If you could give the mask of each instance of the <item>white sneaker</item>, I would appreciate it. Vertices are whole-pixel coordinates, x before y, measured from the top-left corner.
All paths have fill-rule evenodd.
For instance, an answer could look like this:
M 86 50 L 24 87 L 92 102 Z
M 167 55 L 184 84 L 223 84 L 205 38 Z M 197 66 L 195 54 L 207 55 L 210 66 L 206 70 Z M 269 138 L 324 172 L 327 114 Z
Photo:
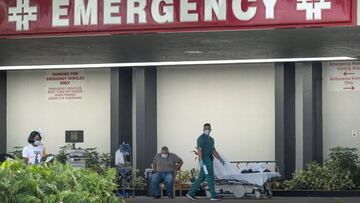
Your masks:
M 211 201 L 221 201 L 223 199 L 218 197 L 214 197 L 209 200 Z
M 189 194 L 186 194 L 187 197 L 193 200 L 197 200 L 197 198 L 196 197 Z

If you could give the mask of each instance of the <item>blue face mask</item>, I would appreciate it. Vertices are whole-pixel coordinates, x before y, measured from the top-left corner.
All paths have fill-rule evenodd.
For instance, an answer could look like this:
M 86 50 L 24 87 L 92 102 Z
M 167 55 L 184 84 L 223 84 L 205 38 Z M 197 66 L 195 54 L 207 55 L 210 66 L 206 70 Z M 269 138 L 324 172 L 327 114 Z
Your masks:
M 41 143 L 41 141 L 35 140 L 34 143 L 34 145 L 39 146 Z
M 210 133 L 210 130 L 204 130 L 204 134 L 207 135 L 211 134 Z

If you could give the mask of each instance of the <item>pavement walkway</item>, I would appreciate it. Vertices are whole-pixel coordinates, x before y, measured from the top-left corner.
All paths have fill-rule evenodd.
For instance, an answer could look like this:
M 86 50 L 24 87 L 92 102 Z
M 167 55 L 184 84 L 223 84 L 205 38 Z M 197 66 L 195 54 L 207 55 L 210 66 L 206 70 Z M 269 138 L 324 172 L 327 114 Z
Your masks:
M 360 197 L 274 197 L 271 199 L 262 199 L 258 200 L 254 199 L 225 199 L 219 202 L 230 203 L 360 203 Z M 126 199 L 126 203 L 178 203 L 191 203 L 200 202 L 198 203 L 213 202 L 205 198 L 199 198 L 199 200 L 195 201 L 189 199 L 184 197 L 180 197 L 175 199 L 170 199 L 166 198 L 160 199 L 156 199 L 145 197 L 137 197 L 133 199 Z

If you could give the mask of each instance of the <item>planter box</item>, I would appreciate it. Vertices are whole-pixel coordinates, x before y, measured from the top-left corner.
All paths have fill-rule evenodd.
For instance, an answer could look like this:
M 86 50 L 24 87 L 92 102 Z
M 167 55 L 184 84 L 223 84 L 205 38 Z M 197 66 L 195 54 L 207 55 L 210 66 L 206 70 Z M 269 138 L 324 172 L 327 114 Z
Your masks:
M 308 190 L 290 191 L 278 190 L 274 190 L 273 192 L 273 196 L 292 197 L 360 197 L 360 190 L 353 190 L 335 191 L 320 191 Z

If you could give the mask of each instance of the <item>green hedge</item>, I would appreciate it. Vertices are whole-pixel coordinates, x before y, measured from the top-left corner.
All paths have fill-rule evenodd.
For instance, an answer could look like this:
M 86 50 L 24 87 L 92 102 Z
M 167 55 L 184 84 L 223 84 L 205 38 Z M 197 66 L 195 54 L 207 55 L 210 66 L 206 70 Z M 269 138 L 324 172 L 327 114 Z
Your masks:
M 297 171 L 293 174 L 293 178 L 289 181 L 285 181 L 284 185 L 286 190 L 323 190 L 327 191 L 334 190 L 345 190 L 360 189 L 360 171 L 358 151 L 356 148 L 336 147 L 331 149 L 330 148 L 330 152 L 329 159 L 325 161 L 323 165 L 315 162 L 307 165 L 306 169 Z
M 53 203 L 57 202 L 72 203 L 89 203 L 93 202 L 100 203 L 121 203 L 124 201 L 116 197 L 113 192 L 117 189 L 116 180 L 116 170 L 112 169 L 107 170 L 104 174 L 99 174 L 89 169 L 81 169 L 75 170 L 70 166 L 56 162 L 52 164 L 44 164 L 39 166 L 31 165 L 25 165 L 22 160 L 18 160 L 14 161 L 7 161 L 2 164 L 0 168 L 0 199 L 5 203 Z

